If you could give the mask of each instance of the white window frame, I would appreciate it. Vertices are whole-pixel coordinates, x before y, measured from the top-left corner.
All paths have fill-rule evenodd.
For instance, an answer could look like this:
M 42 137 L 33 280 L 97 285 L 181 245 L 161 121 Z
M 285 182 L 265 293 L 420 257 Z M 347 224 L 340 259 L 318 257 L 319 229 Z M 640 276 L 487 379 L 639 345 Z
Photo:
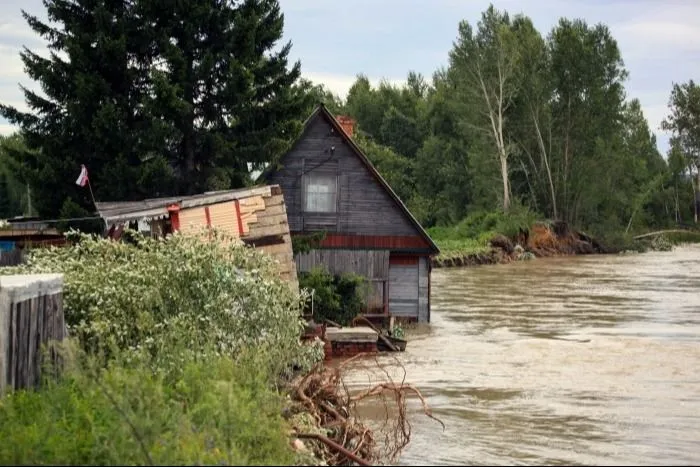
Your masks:
M 311 213 L 327 213 L 331 214 L 337 212 L 337 204 L 338 186 L 337 175 L 332 174 L 310 173 L 305 175 L 304 180 L 304 212 Z

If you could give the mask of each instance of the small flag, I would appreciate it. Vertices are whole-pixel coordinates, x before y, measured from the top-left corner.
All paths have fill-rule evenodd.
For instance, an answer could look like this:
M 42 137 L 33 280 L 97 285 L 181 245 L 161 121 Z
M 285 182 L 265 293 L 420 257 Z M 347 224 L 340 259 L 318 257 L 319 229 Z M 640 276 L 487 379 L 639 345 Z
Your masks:
M 81 171 L 79 176 L 75 183 L 80 186 L 83 187 L 88 183 L 88 173 L 86 167 L 83 165 L 81 165 Z

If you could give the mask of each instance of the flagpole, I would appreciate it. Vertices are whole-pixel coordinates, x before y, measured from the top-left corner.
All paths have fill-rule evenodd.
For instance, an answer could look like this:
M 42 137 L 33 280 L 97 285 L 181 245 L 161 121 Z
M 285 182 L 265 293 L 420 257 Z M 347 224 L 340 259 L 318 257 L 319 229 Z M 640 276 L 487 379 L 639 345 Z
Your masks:
M 93 205 L 95 208 L 97 210 L 95 198 L 92 190 L 90 180 L 88 175 L 87 182 L 87 183 L 93 204 Z

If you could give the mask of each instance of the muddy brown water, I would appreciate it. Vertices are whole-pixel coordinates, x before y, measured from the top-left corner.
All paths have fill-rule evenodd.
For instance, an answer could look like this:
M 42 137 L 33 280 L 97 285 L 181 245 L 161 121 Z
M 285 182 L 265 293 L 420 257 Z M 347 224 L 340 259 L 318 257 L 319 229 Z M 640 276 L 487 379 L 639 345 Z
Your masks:
M 402 380 L 404 367 L 407 381 L 416 385 L 426 396 L 434 414 L 444 421 L 446 429 L 422 415 L 420 405 L 415 397 L 408 402 L 413 438 L 398 462 L 403 465 L 696 465 L 700 464 L 700 246 L 682 246 L 673 251 L 624 256 L 600 256 L 553 258 L 512 264 L 458 269 L 434 269 L 431 325 L 408 333 L 408 349 L 397 357 L 380 357 L 393 379 Z M 352 389 L 377 381 L 379 375 L 354 366 L 346 377 Z M 379 420 L 385 413 L 378 404 L 363 405 L 361 414 Z

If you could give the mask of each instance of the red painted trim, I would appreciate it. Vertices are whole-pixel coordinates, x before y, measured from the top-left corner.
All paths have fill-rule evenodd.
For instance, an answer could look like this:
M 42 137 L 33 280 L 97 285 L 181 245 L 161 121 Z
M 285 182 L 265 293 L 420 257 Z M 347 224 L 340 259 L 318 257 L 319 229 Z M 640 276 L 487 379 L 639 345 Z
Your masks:
M 328 233 L 323 241 L 321 241 L 319 246 L 323 248 L 365 248 L 388 249 L 431 249 L 430 245 L 420 236 L 378 236 L 356 235 L 332 234 Z
M 211 227 L 211 220 L 210 211 L 208 206 L 205 206 L 204 208 L 206 219 L 207 227 Z
M 419 260 L 418 256 L 410 256 L 402 255 L 400 256 L 391 254 L 389 258 L 389 265 L 418 265 Z
M 239 201 L 238 199 L 234 200 L 235 208 L 237 219 L 239 233 L 240 237 L 243 237 L 244 233 L 243 225 L 242 220 Z
M 179 213 L 180 209 L 179 205 L 175 204 L 167 207 L 167 209 L 170 215 L 171 227 L 173 232 L 176 232 L 180 230 L 180 226 Z

